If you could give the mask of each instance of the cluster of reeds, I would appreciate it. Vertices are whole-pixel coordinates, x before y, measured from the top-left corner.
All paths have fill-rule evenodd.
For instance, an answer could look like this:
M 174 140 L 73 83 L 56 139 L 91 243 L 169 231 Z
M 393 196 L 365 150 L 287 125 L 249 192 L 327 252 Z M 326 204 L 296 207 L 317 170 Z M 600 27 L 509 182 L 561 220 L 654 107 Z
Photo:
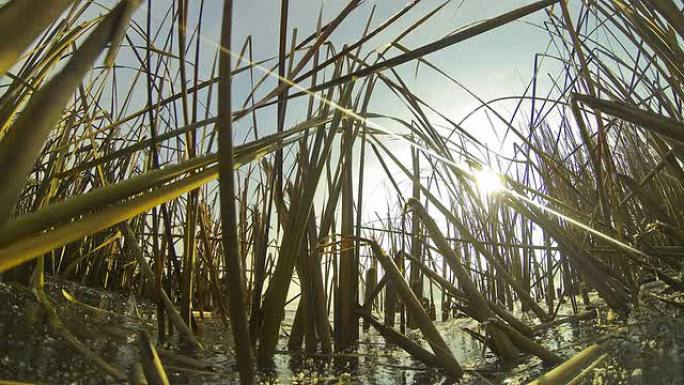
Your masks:
M 590 1 L 569 6 L 565 0 L 542 0 L 479 23 L 417 48 L 406 48 L 401 41 L 433 18 L 448 2 L 421 16 L 398 36 L 388 36 L 388 27 L 413 16 L 416 0 L 374 28 L 368 23 L 361 38 L 335 48 L 330 35 L 364 2 L 352 0 L 334 17 L 303 38 L 288 29 L 289 1 L 281 0 L 279 55 L 257 62 L 249 39 L 240 47 L 231 47 L 232 0 L 224 0 L 221 36 L 213 63 L 202 63 L 204 1 L 175 0 L 163 17 L 152 11 L 152 1 L 123 0 L 100 16 L 92 17 L 94 2 L 77 0 L 42 1 L 10 0 L 0 10 L 0 75 L 4 76 L 0 101 L 0 267 L 5 279 L 30 280 L 40 293 L 43 272 L 107 289 L 144 292 L 157 303 L 158 337 L 167 338 L 175 329 L 188 344 L 200 350 L 193 310 L 217 312 L 232 329 L 243 384 L 254 382 L 254 360 L 269 362 L 276 350 L 292 285 L 297 284 L 297 309 L 287 346 L 325 353 L 353 348 L 359 339 L 359 318 L 423 362 L 444 368 L 451 376 L 462 376 L 463 370 L 432 323 L 437 305 L 445 319 L 456 310 L 480 322 L 481 329 L 466 331 L 511 366 L 523 352 L 553 363 L 562 359 L 536 341 L 536 330 L 554 324 L 561 301 L 570 301 L 578 313 L 576 295 L 587 305 L 593 290 L 617 313 L 627 315 L 636 300 L 640 281 L 653 275 L 679 291 L 681 263 L 684 138 L 682 119 L 684 17 L 680 6 L 670 0 Z M 506 115 L 497 108 L 499 101 L 484 101 L 475 112 L 486 111 L 514 145 L 513 156 L 493 153 L 458 123 L 435 110 L 408 88 L 394 67 L 414 61 L 460 88 L 461 84 L 429 61 L 429 55 L 537 12 L 546 12 L 550 49 L 534 58 L 535 75 L 524 95 L 514 97 L 515 113 Z M 400 209 L 377 214 L 381 226 L 364 223 L 364 164 L 372 157 L 385 169 Z M 368 109 L 377 87 L 391 90 L 413 117 L 403 121 Z M 400 312 L 402 327 L 419 328 L 432 349 L 431 353 L 393 328 Z M 477 175 L 496 168 L 500 192 L 485 196 Z M 387 138 L 403 143 L 413 152 L 409 166 L 387 147 Z M 248 81 L 252 89 L 244 100 L 234 98 L 232 80 Z M 562 69 L 545 83 L 539 77 L 550 60 Z M 512 315 L 516 304 L 534 316 L 536 327 Z M 368 42 L 378 36 L 388 43 L 382 51 L 366 54 Z M 410 133 L 396 134 L 379 124 L 389 118 Z M 189 7 L 199 7 L 198 19 L 189 23 Z M 396 176 L 411 183 L 411 193 L 402 190 Z M 429 117 L 437 115 L 449 125 L 437 127 Z M 471 147 L 490 155 L 489 160 L 472 154 Z M 275 117 L 266 129 L 260 114 Z M 211 67 L 211 78 L 201 78 L 203 67 Z

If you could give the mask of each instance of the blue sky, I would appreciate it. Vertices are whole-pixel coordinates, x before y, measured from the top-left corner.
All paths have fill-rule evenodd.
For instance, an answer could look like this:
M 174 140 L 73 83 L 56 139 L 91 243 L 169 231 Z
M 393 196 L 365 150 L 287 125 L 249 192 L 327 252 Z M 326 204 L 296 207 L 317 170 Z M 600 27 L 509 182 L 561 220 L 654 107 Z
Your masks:
M 485 100 L 521 94 L 532 77 L 534 54 L 545 51 L 549 40 L 547 33 L 537 26 L 548 18 L 544 10 L 430 55 L 425 58 Z M 450 33 L 533 2 L 529 0 L 482 1 L 452 0 L 436 15 L 402 40 L 401 44 L 409 48 L 415 48 L 442 38 Z M 249 36 L 252 40 L 255 61 L 277 57 L 279 41 L 280 0 L 235 0 L 233 49 L 238 50 Z M 480 104 L 460 87 L 423 65 L 416 69 L 416 62 L 410 62 L 395 68 L 403 80 L 414 93 L 443 114 L 457 121 Z M 351 13 L 330 38 L 337 50 L 358 40 L 373 10 L 371 30 L 403 8 L 409 0 L 367 0 Z M 323 9 L 323 23 L 331 21 L 349 0 L 290 0 L 288 36 L 296 27 L 299 41 L 315 31 L 319 13 Z M 211 77 L 222 19 L 222 0 L 205 0 L 202 25 L 202 53 L 199 64 L 200 79 L 205 80 Z M 362 56 L 384 46 L 426 14 L 442 4 L 444 0 L 423 0 L 396 23 L 364 45 Z M 388 181 L 378 162 L 369 156 L 366 173 L 366 207 L 370 213 L 374 209 L 385 210 Z M 174 26 L 168 13 L 172 0 L 146 0 L 152 3 L 153 29 L 162 26 L 160 38 L 155 41 L 155 47 L 177 53 L 175 31 L 172 44 L 166 43 L 166 35 Z M 375 113 L 406 119 L 412 118 L 402 101 L 380 85 L 375 90 L 369 110 Z M 469 133 L 499 150 L 498 140 L 485 114 L 480 113 L 467 120 L 464 127 Z M 132 79 L 139 64 L 130 51 L 122 50 L 118 60 L 119 64 L 131 64 L 131 70 L 119 69 L 116 80 L 125 84 L 127 78 Z M 234 78 L 234 108 L 238 109 L 250 89 L 247 72 Z M 261 135 L 273 132 L 276 126 L 275 107 L 259 111 L 258 122 Z M 164 96 L 171 95 L 171 84 L 177 93 L 180 88 L 176 61 L 172 59 L 165 79 Z M 304 119 L 302 101 L 289 104 L 286 125 L 291 126 Z M 146 97 L 144 81 L 139 81 L 129 112 L 145 107 Z M 193 0 L 190 6 L 188 33 L 192 35 L 197 28 L 200 0 Z M 238 144 L 246 138 L 251 127 L 251 118 L 237 122 L 235 133 Z M 408 162 L 410 153 L 406 144 L 394 141 L 387 143 L 402 161 Z M 138 25 L 144 27 L 148 3 L 143 3 L 135 18 Z M 383 119 L 376 122 L 393 131 L 401 131 L 399 124 Z M 260 96 L 273 89 L 276 79 L 270 79 L 261 87 Z M 512 152 L 513 140 L 502 145 L 503 153 Z M 172 121 L 160 131 L 176 129 L 181 124 Z M 410 189 L 406 180 L 394 170 L 403 188 Z M 194 46 L 191 39 L 188 55 L 189 60 L 194 60 Z M 505 113 L 511 105 L 497 104 L 497 109 Z M 545 71 L 555 72 L 547 65 L 539 76 L 546 79 Z M 214 94 L 209 115 L 215 111 L 216 103 Z M 392 48 L 387 55 L 391 57 L 401 52 Z M 128 34 L 135 40 L 135 26 Z M 113 5 L 116 1 L 110 0 L 104 4 Z M 441 120 L 431 116 L 438 125 Z M 269 67 L 276 62 L 272 61 L 265 66 Z
M 549 40 L 546 32 L 536 26 L 546 21 L 546 13 L 541 11 L 517 21 L 430 55 L 425 58 L 485 100 L 521 94 L 532 77 L 534 55 L 545 50 Z M 462 28 L 533 2 L 529 0 L 484 1 L 452 0 L 436 15 L 402 40 L 401 44 L 409 48 L 415 48 L 434 41 Z M 240 49 L 249 35 L 252 39 L 255 61 L 277 57 L 279 41 L 280 0 L 235 0 L 233 43 L 233 51 Z M 460 88 L 424 65 L 417 70 L 414 61 L 395 68 L 402 78 L 413 92 L 442 113 L 457 121 L 480 104 Z M 338 51 L 346 44 L 353 43 L 359 39 L 373 9 L 372 29 L 403 8 L 407 0 L 367 0 L 352 12 L 332 35 L 331 40 Z M 298 30 L 298 41 L 315 31 L 320 9 L 323 13 L 323 23 L 331 21 L 349 0 L 291 0 L 289 14 L 289 38 L 294 28 Z M 211 74 L 221 24 L 223 0 L 205 0 L 202 26 L 202 55 L 199 63 L 201 78 L 206 80 Z M 442 0 L 423 0 L 392 26 L 365 44 L 362 55 L 384 46 L 416 21 L 441 4 Z M 370 213 L 376 209 L 384 211 L 388 193 L 388 181 L 378 162 L 371 158 L 366 165 L 366 207 Z M 400 100 L 381 85 L 375 89 L 370 108 L 373 112 L 410 120 L 410 113 Z M 464 128 L 471 134 L 498 149 L 498 140 L 484 114 L 478 114 L 464 123 Z M 169 17 L 164 18 L 171 4 L 171 0 L 147 0 L 152 2 L 155 28 L 165 19 L 162 36 L 166 34 L 171 25 Z M 257 118 L 261 135 L 275 131 L 275 108 L 262 110 Z M 239 106 L 251 88 L 246 73 L 234 79 L 235 109 Z M 292 125 L 304 119 L 301 101 L 289 104 L 286 125 Z M 196 31 L 200 0 L 193 0 L 190 6 L 188 31 Z M 403 162 L 410 160 L 408 148 L 403 142 L 389 142 L 390 146 Z M 244 119 L 236 125 L 236 141 L 244 140 L 251 125 L 251 119 Z M 393 131 L 401 131 L 398 125 L 383 119 L 376 122 Z M 144 26 L 147 5 L 143 4 L 135 18 Z M 275 79 L 270 79 L 261 89 L 260 95 L 267 93 L 275 84 Z M 171 68 L 172 76 L 164 81 L 174 83 L 177 93 L 179 80 Z M 410 188 L 405 178 L 395 174 L 408 192 Z M 503 152 L 511 152 L 512 142 L 503 146 Z M 392 48 L 387 56 L 397 55 L 400 51 Z M 498 108 L 504 111 L 508 108 L 506 104 L 498 104 Z M 160 39 L 156 44 L 161 49 L 164 41 Z M 194 47 L 190 47 L 188 55 L 193 55 Z M 177 47 L 174 42 L 173 47 L 167 47 L 175 52 Z
M 546 13 L 541 11 L 515 22 L 430 55 L 425 58 L 485 100 L 521 94 L 532 77 L 534 55 L 547 49 L 549 37 L 538 25 L 546 20 Z M 457 30 L 528 4 L 534 0 L 469 1 L 453 0 L 430 20 L 402 40 L 401 44 L 411 49 L 438 40 Z M 233 50 L 239 49 L 249 35 L 252 39 L 255 62 L 278 56 L 280 7 L 280 0 L 235 0 Z M 395 68 L 403 80 L 414 93 L 443 114 L 457 121 L 480 104 L 461 88 L 425 66 L 417 67 L 414 61 Z M 338 51 L 346 44 L 354 43 L 359 39 L 371 13 L 375 9 L 371 23 L 371 30 L 405 6 L 408 0 L 367 0 L 352 13 L 332 35 L 331 40 Z M 319 12 L 323 9 L 323 23 L 330 21 L 347 4 L 348 0 L 290 0 L 289 37 L 295 27 L 298 31 L 298 38 L 302 39 L 315 31 Z M 364 199 L 364 223 L 375 219 L 374 212 L 385 213 L 387 202 L 396 201 L 384 171 L 374 157 L 369 156 L 366 164 Z M 202 26 L 202 53 L 199 64 L 200 79 L 205 80 L 211 77 L 222 19 L 222 0 L 205 0 Z M 441 4 L 442 0 L 424 0 L 392 26 L 366 44 L 362 56 L 386 45 L 409 26 Z M 167 14 L 172 0 L 146 0 L 152 4 L 153 28 L 162 27 L 161 37 L 154 42 L 156 49 L 177 53 L 177 42 L 165 46 L 166 34 L 176 26 Z M 383 86 L 378 86 L 368 111 L 410 120 L 410 113 L 400 100 Z M 493 145 L 500 144 L 484 114 L 477 114 L 462 126 L 474 136 Z M 121 84 L 132 82 L 140 66 L 130 51 L 123 49 L 117 61 L 119 65 L 129 64 L 130 68 L 117 68 L 117 81 Z M 250 89 L 247 72 L 234 78 L 234 109 L 238 108 Z M 276 126 L 275 107 L 259 111 L 260 135 L 274 132 Z M 163 97 L 171 94 L 171 84 L 177 93 L 180 88 L 176 61 L 171 59 L 165 79 Z M 146 102 L 145 81 L 140 81 L 135 87 L 129 113 L 144 107 Z M 410 151 L 406 143 L 390 140 L 387 145 L 401 161 L 410 164 Z M 300 101 L 288 105 L 287 127 L 305 119 Z M 200 0 L 191 0 L 188 30 L 191 35 L 196 31 Z M 246 137 L 252 120 L 245 118 L 238 122 L 235 130 L 236 142 L 240 143 Z M 408 194 L 411 186 L 395 167 L 389 170 L 397 178 L 402 189 Z M 138 25 L 144 27 L 148 9 L 145 2 L 134 18 Z M 391 131 L 401 131 L 401 126 L 385 119 L 376 121 Z M 169 119 L 160 132 L 177 129 L 182 125 Z M 319 215 L 325 198 L 325 191 L 316 198 L 315 211 Z M 267 93 L 275 84 L 275 79 L 270 79 L 261 89 L 260 95 Z M 142 120 L 131 124 L 131 128 L 147 130 Z M 512 152 L 512 142 L 503 144 L 503 153 Z M 540 77 L 546 77 L 546 72 L 555 72 L 551 66 L 543 68 Z M 496 105 L 505 114 L 511 103 Z M 209 115 L 216 109 L 215 91 Z M 193 61 L 194 51 L 194 45 L 188 51 L 188 58 Z M 128 35 L 136 42 L 135 26 Z M 397 48 L 388 52 L 389 57 L 399 54 Z M 109 0 L 105 4 L 112 6 L 116 0 Z M 438 125 L 441 120 L 431 116 Z M 269 67 L 276 62 L 272 61 L 265 66 Z M 214 127 L 207 127 L 210 133 Z
M 548 40 L 545 33 L 528 23 L 541 23 L 546 16 L 543 11 L 429 56 L 429 60 L 476 91 L 485 98 L 518 92 L 531 77 L 533 53 L 543 51 Z M 255 58 L 260 60 L 275 56 L 278 52 L 279 34 L 280 0 L 235 0 L 233 49 L 240 48 L 248 36 L 252 37 Z M 471 1 L 453 0 L 438 14 L 402 41 L 406 47 L 414 48 L 441 38 L 449 33 L 475 22 L 490 18 L 532 2 L 516 0 L 498 1 Z M 331 37 L 338 50 L 346 43 L 354 43 L 360 36 L 374 6 L 375 11 L 371 25 L 376 26 L 404 7 L 407 1 L 367 0 L 347 18 Z M 289 21 L 290 37 L 293 28 L 297 28 L 300 39 L 315 31 L 319 10 L 323 9 L 323 22 L 331 20 L 348 2 L 340 0 L 294 0 L 290 2 Z M 413 83 L 411 88 L 445 111 L 465 109 L 469 101 L 454 87 L 439 79 L 428 71 L 421 71 L 419 80 Z M 208 74 L 213 54 L 210 44 L 217 41 L 221 20 L 221 1 L 206 0 L 202 29 L 206 47 L 201 65 L 202 72 Z M 364 47 L 366 52 L 388 43 L 408 26 L 439 5 L 443 1 L 423 0 L 393 26 L 372 40 Z M 155 18 L 161 17 L 170 5 L 170 0 L 152 0 Z M 189 29 L 195 29 L 199 1 L 194 0 L 191 9 Z M 413 62 L 400 66 L 401 73 L 412 75 L 415 68 Z M 144 18 L 144 4 L 138 16 Z M 399 53 L 394 49 L 389 55 Z M 404 80 L 411 80 L 411 75 Z

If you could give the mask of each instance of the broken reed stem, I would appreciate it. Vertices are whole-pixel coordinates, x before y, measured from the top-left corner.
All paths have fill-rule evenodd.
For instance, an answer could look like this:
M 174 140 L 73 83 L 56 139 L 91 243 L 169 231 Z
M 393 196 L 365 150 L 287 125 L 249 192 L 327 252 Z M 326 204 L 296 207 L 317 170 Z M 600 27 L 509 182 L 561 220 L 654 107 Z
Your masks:
M 170 320 L 181 334 L 183 339 L 194 348 L 202 350 L 204 348 L 195 337 L 187 324 L 183 320 L 180 314 L 167 294 L 165 290 L 161 287 L 156 286 L 156 280 L 154 272 L 146 261 L 143 250 L 139 246 L 137 238 L 131 229 L 129 223 L 124 223 L 120 225 L 120 229 L 124 236 L 128 249 L 134 254 L 135 258 L 139 264 L 145 278 L 150 284 L 155 286 L 158 293 L 164 305 Z
M 427 365 L 435 367 L 441 366 L 442 364 L 436 355 L 426 350 L 418 344 L 392 328 L 384 325 L 379 322 L 370 314 L 363 311 L 358 311 L 358 314 L 371 326 L 375 329 L 389 342 L 395 344 L 400 347 L 412 356 Z
M 46 311 L 48 322 L 53 329 L 74 349 L 78 352 L 82 354 L 110 376 L 119 381 L 124 381 L 128 378 L 122 370 L 111 365 L 96 353 L 89 348 L 71 333 L 59 318 L 53 304 L 50 301 L 42 287 L 35 291 L 36 298 Z
M 535 380 L 529 383 L 528 385 L 557 385 L 566 384 L 575 377 L 578 372 L 585 367 L 590 364 L 593 360 L 604 352 L 604 345 L 595 344 L 586 348 L 558 366 L 550 371 L 542 375 Z
M 147 380 L 150 385 L 170 385 L 168 377 L 154 345 L 151 343 L 150 338 L 147 332 L 143 330 L 141 330 L 138 337 L 144 373 Z
M 416 323 L 431 347 L 441 366 L 456 378 L 460 378 L 464 372 L 457 360 L 454 358 L 449 348 L 425 311 L 408 284 L 405 281 L 401 273 L 392 259 L 385 254 L 384 250 L 374 241 L 365 240 L 371 247 L 373 254 L 384 268 L 386 273 L 393 283 L 407 308 L 410 313 L 415 319 Z

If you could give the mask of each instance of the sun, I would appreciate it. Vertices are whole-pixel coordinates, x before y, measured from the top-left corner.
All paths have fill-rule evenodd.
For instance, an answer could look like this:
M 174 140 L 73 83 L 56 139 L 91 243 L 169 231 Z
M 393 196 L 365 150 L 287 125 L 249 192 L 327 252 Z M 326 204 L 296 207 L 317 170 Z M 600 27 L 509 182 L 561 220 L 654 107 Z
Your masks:
M 477 187 L 483 195 L 489 195 L 494 194 L 503 190 L 504 186 L 501 176 L 492 170 L 488 168 L 484 167 L 483 169 L 477 170 L 473 173 Z

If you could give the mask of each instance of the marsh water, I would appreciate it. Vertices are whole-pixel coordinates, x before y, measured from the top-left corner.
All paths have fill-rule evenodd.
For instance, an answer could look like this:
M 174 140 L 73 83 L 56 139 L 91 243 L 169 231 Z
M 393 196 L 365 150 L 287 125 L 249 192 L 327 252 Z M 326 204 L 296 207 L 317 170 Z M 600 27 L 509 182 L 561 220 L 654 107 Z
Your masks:
M 600 312 L 597 320 L 565 324 L 548 330 L 540 338 L 546 347 L 568 358 L 593 342 L 603 341 L 611 346 L 606 357 L 584 380 L 586 384 L 684 384 L 684 335 L 681 331 L 684 323 L 677 317 L 677 313 L 644 305 L 624 322 L 610 321 L 609 314 Z M 27 288 L 0 283 L 0 375 L 0 379 L 46 384 L 96 384 L 112 382 L 84 357 L 74 352 L 47 326 L 42 309 Z M 269 370 L 259 370 L 259 382 L 265 384 L 412 384 L 453 383 L 441 371 L 426 367 L 398 347 L 388 343 L 372 329 L 362 332 L 357 351 L 343 354 L 311 356 L 279 349 Z M 71 331 L 110 363 L 131 372 L 139 358 L 135 342 L 136 329 L 143 328 L 154 335 L 154 305 L 133 296 L 101 291 L 65 282 L 49 282 L 47 290 L 58 305 L 59 316 Z M 200 341 L 205 348 L 203 352 L 193 353 L 172 342 L 161 342 L 157 346 L 197 360 L 192 364 L 161 355 L 172 384 L 215 384 L 238 383 L 230 336 L 219 317 L 198 317 Z M 468 373 L 459 384 L 525 384 L 547 370 L 538 358 L 525 358 L 514 368 L 501 368 L 492 354 L 462 329 L 477 330 L 477 325 L 468 318 L 454 318 L 435 323 L 455 356 Z M 113 312 L 109 317 L 100 317 L 65 299 L 63 290 L 85 304 Z M 408 335 L 426 346 L 418 331 L 408 331 Z M 288 331 L 294 314 L 287 311 L 284 331 Z M 283 331 L 281 346 L 286 346 L 287 334 Z M 568 306 L 560 308 L 564 312 L 571 311 Z

